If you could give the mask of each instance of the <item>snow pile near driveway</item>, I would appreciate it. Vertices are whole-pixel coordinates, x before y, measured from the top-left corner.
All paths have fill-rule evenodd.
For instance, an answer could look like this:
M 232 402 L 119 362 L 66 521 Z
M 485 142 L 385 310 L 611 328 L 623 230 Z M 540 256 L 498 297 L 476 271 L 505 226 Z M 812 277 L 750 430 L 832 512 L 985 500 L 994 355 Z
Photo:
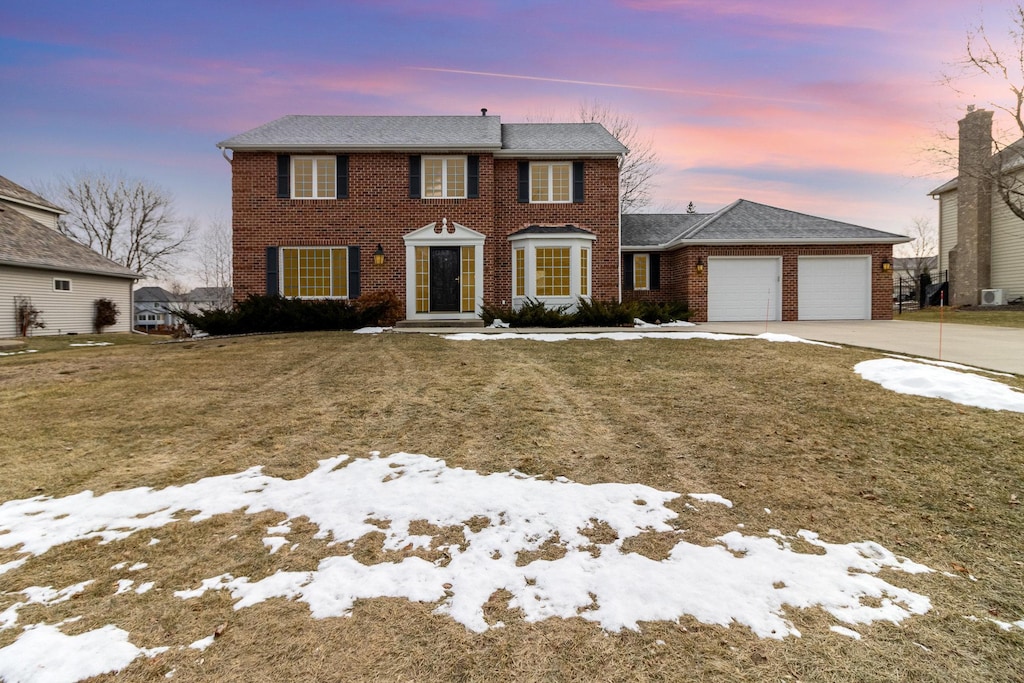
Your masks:
M 593 341 L 599 340 L 632 341 L 651 338 L 656 339 L 683 340 L 699 339 L 717 341 L 728 341 L 756 339 L 772 342 L 794 342 L 838 348 L 838 346 L 821 342 L 807 340 L 790 335 L 770 333 L 766 333 L 754 336 L 723 333 L 695 332 L 677 332 L 669 328 L 667 331 L 630 331 L 596 332 L 504 333 L 460 333 L 444 335 L 444 339 L 456 341 L 490 341 L 519 340 L 550 342 L 556 342 L 576 340 Z M 664 325 L 665 328 L 679 327 L 676 325 Z
M 934 365 L 893 358 L 886 358 L 861 362 L 854 367 L 855 371 L 865 379 L 879 384 L 885 388 L 900 393 L 933 398 L 942 398 L 959 404 L 996 410 L 1024 412 L 1024 392 L 994 380 L 972 373 L 959 371 Z
M 680 495 L 638 484 L 609 483 L 586 485 L 564 479 L 540 480 L 515 472 L 487 474 L 447 466 L 442 459 L 400 452 L 386 457 L 328 459 L 303 478 L 290 480 L 267 476 L 258 468 L 159 490 L 144 488 L 94 495 L 88 491 L 63 498 L 37 497 L 0 504 L 0 547 L 21 551 L 23 558 L 0 568 L 1 574 L 58 546 L 87 538 L 110 544 L 140 532 L 151 533 L 169 524 L 195 522 L 237 510 L 250 514 L 277 510 L 284 518 L 267 532 L 266 552 L 288 554 L 301 540 L 289 537 L 293 518 L 306 517 L 339 552 L 323 559 L 314 571 L 278 571 L 265 577 L 212 576 L 195 585 L 159 587 L 186 601 L 212 590 L 229 591 L 237 611 L 275 597 L 305 602 L 313 618 L 347 617 L 358 599 L 386 596 L 436 604 L 435 610 L 477 633 L 503 625 L 486 618 L 483 606 L 498 589 L 511 593 L 510 608 L 521 610 L 528 622 L 581 616 L 608 631 L 637 630 L 641 621 L 675 620 L 686 614 L 708 624 L 747 626 L 760 637 L 780 639 L 801 634 L 785 616 L 785 610 L 819 606 L 848 627 L 880 620 L 896 622 L 930 610 L 929 598 L 894 585 L 878 575 L 882 569 L 913 573 L 931 571 L 872 542 L 832 544 L 805 530 L 790 538 L 775 530 L 768 538 L 730 532 L 703 545 L 686 541 L 672 522 L 679 516 L 665 505 Z M 136 657 L 157 652 L 136 647 L 116 624 L 69 638 L 56 625 L 30 624 L 13 644 L 0 650 L 0 678 L 7 680 L 79 680 L 69 676 L 32 679 L 25 671 L 59 671 L 73 660 L 81 677 L 120 669 Z M 651 533 L 676 532 L 679 540 L 663 561 L 622 550 L 624 540 Z M 356 541 L 371 533 L 383 534 L 382 551 L 399 553 L 378 564 L 362 564 L 351 555 Z M 27 602 L 56 602 L 82 592 L 87 583 L 60 590 L 25 588 Z M 715 506 L 732 503 L 713 493 L 698 493 L 690 499 Z M 15 628 L 18 608 L 5 612 L 1 628 Z M 111 600 L 131 600 L 136 592 L 111 588 Z M 814 552 L 800 552 L 793 547 L 797 538 Z M 410 556 L 410 549 L 437 559 Z M 701 513 L 690 503 L 686 515 Z

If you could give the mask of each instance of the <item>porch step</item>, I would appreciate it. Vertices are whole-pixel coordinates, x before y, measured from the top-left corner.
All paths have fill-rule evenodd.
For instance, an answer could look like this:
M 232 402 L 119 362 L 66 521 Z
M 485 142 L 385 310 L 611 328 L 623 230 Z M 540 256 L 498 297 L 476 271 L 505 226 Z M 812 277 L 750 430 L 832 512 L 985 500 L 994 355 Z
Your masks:
M 484 328 L 484 323 L 482 319 L 477 318 L 475 319 L 454 319 L 446 320 L 442 319 L 420 320 L 406 320 L 398 321 L 395 325 L 395 329 L 427 329 L 450 328 Z

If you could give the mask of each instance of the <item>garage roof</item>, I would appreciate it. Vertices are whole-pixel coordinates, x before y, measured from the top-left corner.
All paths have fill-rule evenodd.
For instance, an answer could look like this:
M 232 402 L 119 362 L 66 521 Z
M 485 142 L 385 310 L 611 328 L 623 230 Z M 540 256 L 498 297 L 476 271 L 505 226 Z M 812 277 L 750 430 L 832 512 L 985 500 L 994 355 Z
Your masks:
M 627 214 L 622 216 L 622 243 L 624 248 L 649 246 L 669 249 L 690 244 L 807 244 L 840 243 L 884 243 L 895 244 L 910 241 L 909 237 L 865 227 L 778 208 L 741 199 L 715 213 L 709 214 Z

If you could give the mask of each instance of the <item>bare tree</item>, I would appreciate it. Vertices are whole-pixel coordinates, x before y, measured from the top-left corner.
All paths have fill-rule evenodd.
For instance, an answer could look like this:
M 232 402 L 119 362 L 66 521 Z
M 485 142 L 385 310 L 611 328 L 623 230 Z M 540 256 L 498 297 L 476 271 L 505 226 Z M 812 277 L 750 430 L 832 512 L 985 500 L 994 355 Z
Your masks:
M 232 237 L 230 224 L 222 218 L 215 218 L 198 234 L 194 250 L 196 265 L 196 275 L 205 287 L 216 288 L 224 295 L 213 303 L 219 307 L 229 306 L 231 302 L 232 270 Z
M 659 171 L 660 161 L 654 146 L 653 138 L 643 136 L 635 118 L 617 111 L 607 104 L 593 100 L 580 102 L 574 115 L 580 122 L 589 123 L 594 122 L 602 124 L 628 151 L 620 168 L 620 208 L 623 213 L 642 208 L 651 202 L 651 182 Z
M 958 93 L 967 96 L 962 86 L 980 79 L 1005 86 L 1010 92 L 1009 104 L 989 102 L 989 106 L 1009 116 L 1012 126 L 1010 130 L 994 136 L 993 142 L 995 153 L 989 165 L 982 170 L 984 180 L 991 183 L 992 188 L 1015 215 L 1024 220 L 1024 139 L 1020 139 L 1024 134 L 1024 5 L 1017 2 L 1009 12 L 1009 20 L 1006 30 L 1007 47 L 999 47 L 1000 38 L 990 34 L 982 21 L 967 32 L 965 54 L 953 64 L 954 72 L 945 76 L 946 83 Z
M 902 259 L 901 265 L 898 269 L 897 274 L 911 279 L 916 283 L 920 281 L 920 277 L 925 273 L 931 274 L 931 266 L 937 254 L 937 233 L 928 217 L 918 216 L 913 219 L 911 227 L 908 232 L 911 242 L 897 246 L 897 250 Z
M 84 171 L 58 180 L 55 190 L 56 202 L 69 212 L 57 222 L 61 232 L 126 267 L 146 275 L 163 271 L 169 265 L 169 258 L 185 250 L 195 227 L 191 219 L 181 219 L 175 214 L 172 194 L 146 181 L 127 178 L 120 174 L 108 174 Z

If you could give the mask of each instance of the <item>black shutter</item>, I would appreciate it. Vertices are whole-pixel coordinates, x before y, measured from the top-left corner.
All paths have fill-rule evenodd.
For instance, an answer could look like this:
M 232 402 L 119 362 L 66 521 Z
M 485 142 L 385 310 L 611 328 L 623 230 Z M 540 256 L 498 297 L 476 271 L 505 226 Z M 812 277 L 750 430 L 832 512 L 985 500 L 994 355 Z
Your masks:
M 348 265 L 349 271 L 348 286 L 348 295 L 351 300 L 359 297 L 361 293 L 360 282 L 360 248 L 357 246 L 348 246 Z
M 660 290 L 660 254 L 656 253 L 649 254 L 649 289 L 654 290 Z
M 269 296 L 274 296 L 279 294 L 279 249 L 275 246 L 268 246 L 266 249 L 266 294 Z
M 421 198 L 421 157 L 418 155 L 409 155 L 409 198 Z
M 480 159 L 478 155 L 469 155 L 467 161 L 467 198 L 474 199 L 479 197 L 479 177 Z
M 346 155 L 338 155 L 336 166 L 336 199 L 346 199 L 349 195 L 349 157 Z
M 529 203 L 529 162 L 521 160 L 518 164 L 518 184 L 517 182 L 518 192 L 517 201 L 520 203 Z
M 290 179 L 290 155 L 277 155 L 277 198 L 290 198 L 291 194 Z
M 634 262 L 634 255 L 631 253 L 623 253 L 623 289 L 626 291 L 631 291 L 634 289 L 633 276 L 634 272 L 633 268 Z
M 572 181 L 573 185 L 572 192 L 573 196 L 572 199 L 573 203 L 584 203 L 584 161 L 575 161 L 572 167 Z

